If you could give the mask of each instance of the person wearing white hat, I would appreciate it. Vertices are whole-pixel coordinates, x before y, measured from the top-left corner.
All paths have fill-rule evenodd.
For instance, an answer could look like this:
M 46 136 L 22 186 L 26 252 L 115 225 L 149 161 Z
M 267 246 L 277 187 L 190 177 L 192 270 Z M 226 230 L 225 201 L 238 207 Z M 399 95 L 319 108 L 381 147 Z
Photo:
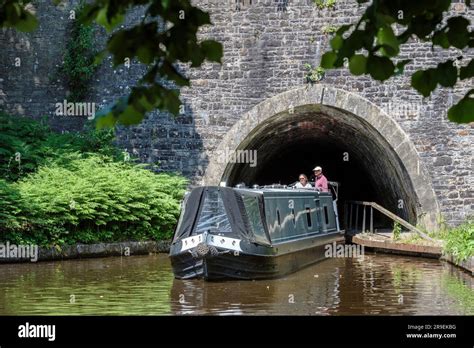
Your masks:
M 324 192 L 329 192 L 328 183 L 327 179 L 326 178 L 322 173 L 322 169 L 320 166 L 316 166 L 313 170 L 315 177 L 315 189 Z

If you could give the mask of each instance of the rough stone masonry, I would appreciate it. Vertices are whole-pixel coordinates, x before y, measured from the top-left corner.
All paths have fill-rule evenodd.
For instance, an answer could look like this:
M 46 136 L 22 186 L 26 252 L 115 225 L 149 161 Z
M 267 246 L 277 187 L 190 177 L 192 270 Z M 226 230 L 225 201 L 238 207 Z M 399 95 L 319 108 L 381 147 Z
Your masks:
M 461 56 L 456 50 L 445 52 L 427 44 L 413 41 L 405 46 L 401 53 L 401 59 L 412 58 L 405 74 L 380 84 L 365 77 L 354 77 L 345 69 L 327 71 L 324 77 L 313 86 L 315 95 L 324 90 L 340 94 L 346 101 L 343 106 L 338 100 L 324 102 L 324 95 L 320 100 L 299 98 L 305 87 L 305 63 L 316 67 L 329 44 L 331 28 L 354 22 L 362 12 L 355 0 L 336 0 L 334 8 L 318 9 L 311 0 L 205 0 L 194 2 L 211 13 L 213 25 L 201 32 L 202 37 L 209 37 L 224 43 L 223 65 L 207 63 L 199 69 L 187 70 L 193 86 L 182 91 L 184 114 L 176 118 L 155 111 L 139 126 L 120 129 L 118 145 L 147 162 L 159 162 L 163 170 L 179 171 L 191 179 L 193 184 L 216 183 L 227 165 L 215 163 L 215 151 L 230 144 L 229 133 L 246 143 L 261 146 L 259 161 L 272 157 L 271 148 L 278 149 L 278 144 L 290 143 L 289 137 L 282 136 L 291 117 L 301 117 L 301 124 L 309 125 L 296 135 L 308 139 L 312 136 L 327 136 L 332 141 L 339 140 L 355 151 L 358 158 L 375 163 L 371 171 L 380 180 L 387 180 L 386 189 L 390 191 L 403 191 L 399 181 L 390 181 L 391 175 L 403 177 L 406 167 L 420 166 L 423 174 L 415 199 L 431 199 L 434 213 L 441 212 L 442 218 L 450 224 L 458 224 L 473 214 L 474 202 L 474 140 L 473 125 L 459 125 L 448 122 L 446 110 L 472 86 L 472 79 L 451 89 L 439 88 L 430 98 L 424 99 L 410 87 L 410 75 L 419 68 L 427 68 L 447 59 Z M 78 130 L 85 118 L 54 116 L 55 104 L 66 99 L 67 92 L 57 72 L 62 61 L 70 25 L 69 12 L 77 2 L 73 1 L 56 7 L 49 2 L 34 2 L 40 22 L 38 30 L 30 34 L 22 34 L 9 29 L 0 32 L 0 107 L 12 113 L 37 117 L 51 115 L 51 123 L 57 130 Z M 102 107 L 126 93 L 145 69 L 135 62 L 131 67 L 110 68 L 109 60 L 99 69 L 91 86 L 90 101 Z M 376 126 L 377 119 L 361 121 L 365 114 L 360 109 L 354 114 L 357 104 L 375 108 L 372 115 L 383 115 L 391 120 L 382 132 L 383 123 Z M 272 143 L 270 137 L 253 138 L 252 130 L 267 121 L 279 130 Z M 463 2 L 454 2 L 450 14 L 468 16 L 473 22 L 474 10 L 466 8 Z M 284 98 L 285 93 L 310 104 L 295 108 L 295 114 L 282 112 L 287 107 L 291 109 L 292 100 Z M 313 115 L 319 115 L 335 127 L 324 134 Z M 272 110 L 268 103 L 280 103 L 279 115 L 259 114 L 259 110 Z M 106 41 L 106 34 L 98 28 L 97 49 Z M 127 17 L 129 23 L 141 18 L 138 12 Z M 459 63 L 464 64 L 472 57 L 465 54 Z M 357 136 L 366 129 L 368 141 Z M 384 148 L 393 151 L 393 155 L 385 156 Z M 410 184 L 417 185 L 412 176 L 407 175 Z M 397 150 L 389 145 L 401 141 Z M 386 144 L 383 134 L 391 134 Z M 362 140 L 344 143 L 349 138 Z M 369 140 L 379 137 L 373 144 Z M 397 130 L 388 133 L 388 128 Z

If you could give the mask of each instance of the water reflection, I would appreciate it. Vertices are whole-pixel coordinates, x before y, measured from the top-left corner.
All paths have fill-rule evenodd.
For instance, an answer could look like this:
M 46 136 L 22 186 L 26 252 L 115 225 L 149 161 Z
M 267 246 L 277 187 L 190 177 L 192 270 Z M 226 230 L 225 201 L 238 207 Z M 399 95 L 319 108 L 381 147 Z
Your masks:
M 406 257 L 379 255 L 366 255 L 365 259 L 335 259 L 327 260 L 282 279 L 253 282 L 242 282 L 238 281 L 211 283 L 200 281 L 186 281 L 174 280 L 171 294 L 173 314 L 256 314 L 301 315 L 410 314 L 434 315 L 439 314 L 474 314 L 474 287 L 470 276 L 448 265 L 435 260 L 429 260 Z M 457 294 L 446 292 L 443 279 L 448 279 L 456 285 Z
M 0 270 L 2 277 L 0 284 L 0 314 L 21 314 L 72 315 L 89 314 L 93 315 L 156 314 L 165 314 L 170 312 L 169 291 L 172 283 L 173 277 L 170 265 L 166 256 L 162 255 L 125 257 L 80 260 L 31 264 L 0 265 Z
M 414 314 L 421 315 L 454 314 L 474 315 L 474 282 L 471 276 L 441 261 L 400 256 L 377 255 L 369 254 L 363 259 L 332 259 L 324 261 L 286 277 L 277 280 L 206 282 L 199 280 L 177 280 L 173 277 L 167 255 L 156 255 L 29 264 L 0 265 L 0 314 L 7 315 L 29 314 L 62 315 L 87 314 L 92 315 L 185 315 L 189 314 L 250 315 L 280 314 L 285 315 L 344 315 L 367 314 Z
M 241 281 L 210 282 L 191 280 L 174 280 L 171 292 L 172 310 L 173 314 L 255 314 L 259 315 L 270 314 L 299 314 L 303 315 L 316 314 L 330 314 L 329 310 L 338 306 L 340 300 L 339 296 L 340 266 L 333 267 L 322 261 L 317 267 L 307 268 L 290 276 L 275 280 Z

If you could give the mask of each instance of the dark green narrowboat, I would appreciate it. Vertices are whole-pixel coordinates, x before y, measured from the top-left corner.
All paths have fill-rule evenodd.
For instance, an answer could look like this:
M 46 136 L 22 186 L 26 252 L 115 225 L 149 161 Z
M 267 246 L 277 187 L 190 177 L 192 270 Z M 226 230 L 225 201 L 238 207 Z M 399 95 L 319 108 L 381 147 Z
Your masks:
M 271 187 L 255 188 L 237 188 L 210 186 L 194 188 L 184 199 L 181 214 L 170 249 L 170 257 L 175 277 L 180 279 L 201 278 L 208 280 L 216 280 L 229 278 L 246 279 L 263 279 L 279 277 L 293 272 L 323 259 L 326 245 L 343 240 L 343 232 L 339 228 L 336 201 L 330 192 L 319 192 L 313 189 L 293 189 L 273 184 Z

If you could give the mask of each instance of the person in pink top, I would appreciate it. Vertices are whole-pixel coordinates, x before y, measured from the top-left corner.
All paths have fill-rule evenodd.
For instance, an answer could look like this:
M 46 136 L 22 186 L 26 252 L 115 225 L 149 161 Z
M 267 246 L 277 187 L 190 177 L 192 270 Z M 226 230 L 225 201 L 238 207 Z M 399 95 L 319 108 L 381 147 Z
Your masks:
M 323 192 L 329 192 L 328 183 L 327 179 L 322 173 L 322 169 L 320 166 L 316 166 L 313 170 L 315 177 L 315 188 Z

